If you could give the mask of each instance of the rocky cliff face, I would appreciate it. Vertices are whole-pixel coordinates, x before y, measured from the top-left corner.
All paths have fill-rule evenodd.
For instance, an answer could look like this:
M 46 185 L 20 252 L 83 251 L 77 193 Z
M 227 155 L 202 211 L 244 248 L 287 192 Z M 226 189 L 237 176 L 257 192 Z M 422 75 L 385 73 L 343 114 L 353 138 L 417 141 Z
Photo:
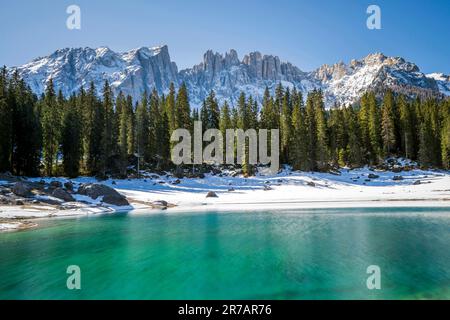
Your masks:
M 143 47 L 118 54 L 106 47 L 95 49 L 87 48 L 61 49 L 46 57 L 38 58 L 16 69 L 37 94 L 42 94 L 49 79 L 53 78 L 57 90 L 61 90 L 65 96 L 77 91 L 83 86 L 87 88 L 92 80 L 95 83 L 99 96 L 105 79 L 109 81 L 116 95 L 120 90 L 138 100 L 144 91 L 150 92 L 155 88 L 161 93 L 167 92 L 171 82 L 178 86 L 184 81 L 187 85 L 192 106 L 199 106 L 212 89 L 220 102 L 228 101 L 232 104 L 236 104 L 241 91 L 261 101 L 266 86 L 272 91 L 280 82 L 286 87 L 295 88 L 304 94 L 313 89 L 323 89 L 327 107 L 337 104 L 353 104 L 365 92 L 369 90 L 379 91 L 387 87 L 411 95 L 450 95 L 450 77 L 438 73 L 427 75 L 423 74 L 416 65 L 399 57 L 387 57 L 379 53 L 371 54 L 360 60 L 353 60 L 347 64 L 342 62 L 332 65 L 324 65 L 311 72 L 305 72 L 288 62 L 283 62 L 276 56 L 264 55 L 259 52 L 253 52 L 246 55 L 240 60 L 236 51 L 231 50 L 223 55 L 210 50 L 205 53 L 201 63 L 190 68 L 179 72 L 175 63 L 171 61 L 167 45 L 153 48 Z
M 136 99 L 140 97 L 144 91 L 150 92 L 154 88 L 161 92 L 167 90 L 171 82 L 178 83 L 178 70 L 176 64 L 170 60 L 169 52 L 167 46 L 151 48 L 143 47 L 123 53 L 117 53 L 104 46 L 98 49 L 84 48 L 70 48 L 59 50 L 49 56 L 35 59 L 29 63 L 17 68 L 23 78 L 37 94 L 43 93 L 48 80 L 52 77 L 57 90 L 61 90 L 63 94 L 67 96 L 83 87 L 87 88 L 92 80 L 100 96 L 104 81 L 108 80 L 116 94 L 121 90 L 126 94 L 130 94 Z

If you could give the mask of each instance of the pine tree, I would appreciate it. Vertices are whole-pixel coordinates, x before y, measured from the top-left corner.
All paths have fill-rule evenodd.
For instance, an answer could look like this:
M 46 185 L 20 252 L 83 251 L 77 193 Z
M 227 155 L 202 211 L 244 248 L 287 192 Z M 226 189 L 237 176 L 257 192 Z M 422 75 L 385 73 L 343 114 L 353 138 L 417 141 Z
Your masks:
M 327 137 L 327 125 L 325 115 L 325 110 L 323 100 L 322 92 L 317 90 L 313 98 L 314 100 L 315 117 L 316 127 L 316 140 L 317 144 L 315 149 L 316 153 L 317 169 L 320 171 L 324 171 L 328 169 L 328 151 L 327 144 L 328 146 Z
M 96 91 L 94 83 L 92 81 L 86 96 L 86 108 L 90 114 L 88 126 L 89 133 L 88 146 L 88 156 L 86 168 L 89 175 L 99 175 L 102 171 L 104 167 L 102 162 L 104 153 L 103 143 L 104 139 L 103 137 L 105 125 L 104 109 L 101 103 L 96 96 Z
M 238 120 L 237 127 L 243 130 L 244 132 L 250 128 L 250 110 L 249 105 L 246 100 L 245 93 L 241 92 L 238 103 Z M 244 156 L 242 160 L 242 170 L 245 175 L 251 175 L 253 172 L 253 168 L 249 161 L 249 143 L 246 138 L 243 146 L 243 152 Z
M 122 92 L 120 92 L 116 100 L 116 111 L 119 115 L 119 119 L 118 150 L 119 150 L 120 166 L 119 171 L 122 176 L 126 176 L 127 170 L 128 159 L 128 155 L 133 154 L 133 149 L 129 145 L 133 138 L 128 135 L 133 134 L 133 120 L 132 105 L 129 107 L 126 99 Z
M 207 118 L 206 123 L 206 127 L 203 129 L 218 129 L 219 127 L 220 115 L 220 111 L 217 100 L 216 100 L 214 91 L 211 91 L 209 95 L 206 100 L 206 114 Z
M 401 141 L 401 148 L 403 155 L 407 158 L 413 158 L 415 153 L 414 146 L 414 121 L 413 110 L 410 104 L 406 100 L 406 96 L 400 95 L 397 100 L 397 103 L 400 115 Z
M 385 154 L 388 155 L 391 153 L 396 151 L 396 142 L 397 144 L 396 135 L 395 115 L 394 110 L 394 100 L 392 92 L 389 89 L 385 94 L 382 107 L 381 129 L 381 133 Z
M 129 155 L 133 155 L 136 151 L 136 145 L 135 132 L 136 134 L 135 125 L 135 117 L 132 98 L 129 94 L 126 99 L 126 103 L 125 106 L 128 117 L 127 134 L 127 141 L 128 149 L 127 154 Z
M 101 162 L 103 166 L 103 175 L 105 175 L 107 170 L 112 168 L 113 159 L 116 153 L 117 149 L 117 139 L 118 137 L 117 122 L 114 111 L 114 100 L 112 92 L 108 81 L 105 81 L 103 89 L 103 99 L 102 103 L 104 118 L 104 125 L 102 137 L 102 143 L 103 147 L 102 160 Z
M 176 104 L 176 95 L 175 88 L 173 83 L 171 83 L 169 89 L 169 94 L 165 102 L 166 110 L 165 110 L 167 115 L 169 126 L 170 134 L 169 132 L 170 136 L 174 130 L 177 129 L 177 125 Z
M 75 96 L 72 96 L 69 101 L 67 108 L 65 111 L 63 122 L 61 139 L 62 143 L 61 144 L 63 159 L 64 174 L 71 178 L 77 177 L 80 173 L 80 162 L 82 158 L 82 134 L 81 129 L 82 116 Z
M 369 102 L 369 93 L 364 93 L 361 98 L 360 105 L 360 109 L 358 113 L 358 126 L 360 129 L 361 136 L 362 148 L 364 155 L 365 160 L 372 160 L 374 152 L 372 149 L 372 147 L 370 139 L 369 118 L 370 107 Z
M 442 117 L 441 142 L 441 159 L 443 168 L 450 169 L 450 100 L 448 99 L 442 103 L 441 107 Z
M 8 83 L 6 67 L 3 67 L 0 73 L 0 137 L 0 172 L 8 171 L 11 170 L 11 162 L 12 140 L 13 129 L 12 120 L 13 117 L 11 108 L 7 101 L 8 92 L 7 91 L 7 81 Z
M 283 164 L 287 162 L 290 156 L 289 151 L 290 140 L 292 128 L 291 129 L 292 124 L 291 113 L 292 115 L 292 110 L 290 98 L 290 93 L 287 89 L 283 97 L 281 110 L 280 121 L 280 128 L 281 138 L 280 144 L 281 158 L 280 160 Z
M 137 107 L 136 112 L 136 144 L 138 157 L 144 157 L 145 161 L 148 162 L 151 160 L 151 157 L 149 145 L 149 116 L 148 101 L 147 92 L 144 92 L 141 100 Z
M 185 83 L 182 83 L 177 95 L 176 102 L 176 128 L 183 128 L 191 131 L 191 121 L 190 116 L 191 112 L 190 108 L 188 95 L 187 90 Z
M 223 139 L 223 150 L 225 150 L 226 146 L 225 140 L 226 138 L 226 130 L 229 129 L 234 129 L 233 126 L 230 110 L 227 100 L 226 102 L 225 100 L 224 104 L 221 109 L 220 121 L 219 126 Z M 226 159 L 225 156 L 225 152 L 224 155 L 224 159 Z
M 381 126 L 380 111 L 377 105 L 375 94 L 372 92 L 370 92 L 367 97 L 368 111 L 368 127 L 370 143 L 370 148 L 371 152 L 369 156 L 370 163 L 375 163 L 379 161 L 381 157 L 382 152 L 381 141 Z
M 316 132 L 317 134 L 316 118 L 315 114 L 314 97 L 315 92 L 309 92 L 307 98 L 306 102 L 305 117 L 305 122 L 307 134 L 306 141 L 308 147 L 307 150 L 307 156 L 308 164 L 306 167 L 306 171 L 313 171 L 317 169 L 316 161 L 316 157 L 317 137 Z
M 294 170 L 307 170 L 309 169 L 307 156 L 308 152 L 307 138 L 307 133 L 305 119 L 305 111 L 303 105 L 303 99 L 300 93 L 296 100 L 295 98 L 293 103 L 292 122 L 291 129 L 292 127 L 292 133 L 290 137 L 291 150 L 290 157 L 290 161 L 292 164 Z
M 351 167 L 358 167 L 362 165 L 363 161 L 361 132 L 358 123 L 357 115 L 352 107 L 347 107 L 345 110 L 346 123 L 348 134 L 348 142 L 346 150 L 346 154 L 347 162 Z
M 59 150 L 59 145 L 61 130 L 61 107 L 57 103 L 52 79 L 50 79 L 46 89 L 43 108 L 42 122 L 43 138 L 43 147 L 45 168 L 47 176 L 52 176 L 54 171 L 53 170 L 57 162 L 57 158 Z
M 341 108 L 336 104 L 335 107 L 330 110 L 329 117 L 328 125 L 329 129 L 329 137 L 330 159 L 334 165 L 341 166 L 345 166 L 345 161 L 344 156 L 347 145 L 348 135 L 344 117 L 345 109 Z

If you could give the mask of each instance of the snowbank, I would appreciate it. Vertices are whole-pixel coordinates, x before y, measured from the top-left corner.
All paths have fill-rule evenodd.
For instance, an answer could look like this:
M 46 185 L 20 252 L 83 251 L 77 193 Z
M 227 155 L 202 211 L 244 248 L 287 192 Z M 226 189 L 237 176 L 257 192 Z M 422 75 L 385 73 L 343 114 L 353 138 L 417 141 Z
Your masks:
M 169 175 L 165 176 L 152 175 L 142 179 L 109 180 L 102 182 L 127 196 L 131 205 L 126 207 L 116 207 L 104 204 L 100 199 L 94 200 L 86 196 L 74 195 L 75 199 L 82 202 L 65 203 L 65 210 L 49 205 L 0 206 L 0 218 L 21 219 L 106 213 L 112 213 L 120 211 L 132 211 L 136 213 L 142 210 L 149 210 L 153 201 L 164 200 L 177 206 L 169 211 L 241 210 L 266 209 L 320 208 L 329 207 L 373 207 L 414 206 L 450 206 L 450 173 L 446 171 L 432 171 L 414 170 L 405 172 L 371 171 L 368 167 L 354 170 L 343 169 L 339 175 L 328 173 L 309 173 L 286 170 L 276 175 L 259 175 L 249 178 L 207 174 L 204 179 L 177 179 Z M 72 180 L 76 189 L 82 183 L 99 183 L 92 177 L 81 177 Z M 64 178 L 46 178 L 47 183 L 57 180 L 63 183 L 69 180 Z M 208 191 L 213 191 L 219 196 L 216 198 L 205 198 Z M 36 182 L 42 179 L 29 179 Z

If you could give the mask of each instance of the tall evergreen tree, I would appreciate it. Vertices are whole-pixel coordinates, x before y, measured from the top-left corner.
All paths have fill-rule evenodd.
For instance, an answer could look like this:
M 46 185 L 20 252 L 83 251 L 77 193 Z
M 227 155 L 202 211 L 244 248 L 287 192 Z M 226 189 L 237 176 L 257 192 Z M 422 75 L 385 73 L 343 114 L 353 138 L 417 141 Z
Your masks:
M 136 141 L 137 153 L 139 157 L 144 157 L 145 161 L 148 162 L 151 160 L 151 157 L 149 145 L 149 116 L 148 101 L 147 92 L 144 92 L 141 100 L 137 107 L 136 112 Z
M 86 168 L 89 175 L 99 175 L 102 171 L 104 167 L 102 162 L 104 158 L 103 137 L 105 130 L 105 117 L 104 112 L 105 110 L 96 95 L 95 83 L 91 82 L 90 87 L 86 95 L 86 108 L 90 114 L 87 126 L 89 131 L 88 148 L 88 154 Z
M 82 157 L 82 126 L 81 128 L 82 116 L 79 106 L 77 106 L 77 100 L 75 96 L 72 96 L 69 101 L 64 115 L 62 128 L 61 143 L 64 172 L 69 178 L 77 177 L 80 173 L 80 164 Z
M 388 155 L 391 153 L 396 151 L 396 146 L 397 142 L 396 137 L 396 130 L 395 117 L 396 119 L 394 108 L 394 100 L 392 91 L 388 90 L 385 94 L 383 101 L 382 109 L 381 126 L 381 133 L 385 154 Z
M 47 176 L 52 176 L 54 171 L 55 165 L 57 164 L 57 160 L 59 149 L 59 144 L 61 132 L 61 106 L 57 102 L 52 79 L 50 79 L 47 85 L 44 101 L 42 119 L 43 141 L 43 148 L 45 168 Z

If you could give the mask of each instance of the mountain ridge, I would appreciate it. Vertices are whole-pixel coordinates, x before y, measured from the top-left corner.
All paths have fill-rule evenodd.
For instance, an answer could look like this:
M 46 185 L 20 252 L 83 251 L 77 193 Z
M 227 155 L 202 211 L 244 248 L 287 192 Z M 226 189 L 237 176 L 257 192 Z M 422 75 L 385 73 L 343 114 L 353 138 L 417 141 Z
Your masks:
M 177 87 L 184 82 L 187 86 L 191 104 L 195 107 L 199 107 L 211 90 L 215 91 L 217 99 L 222 103 L 226 100 L 231 104 L 235 105 L 241 92 L 251 95 L 261 102 L 266 86 L 273 92 L 279 83 L 291 89 L 295 88 L 304 94 L 314 89 L 321 89 L 324 93 L 326 107 L 330 107 L 336 104 L 353 104 L 367 91 L 381 91 L 387 87 L 409 95 L 432 96 L 450 96 L 450 77 L 441 73 L 423 74 L 417 65 L 400 57 L 388 57 L 381 53 L 374 53 L 358 60 L 354 59 L 347 63 L 325 64 L 312 71 L 306 72 L 289 62 L 282 61 L 278 56 L 263 54 L 258 51 L 250 52 L 240 59 L 236 50 L 232 49 L 223 54 L 209 50 L 203 56 L 203 61 L 193 67 L 179 70 L 175 62 L 171 60 L 168 45 L 154 47 L 141 47 L 123 52 L 116 52 L 105 46 L 94 49 L 89 47 L 59 49 L 47 56 L 37 58 L 21 66 L 10 68 L 17 71 L 36 94 L 44 93 L 46 83 L 52 78 L 56 89 L 61 91 L 66 96 L 78 91 L 82 86 L 87 87 L 92 80 L 100 96 L 105 79 L 109 81 L 116 95 L 121 91 L 132 96 L 135 100 L 140 98 L 145 91 L 150 92 L 155 88 L 160 93 L 167 93 L 171 82 Z

